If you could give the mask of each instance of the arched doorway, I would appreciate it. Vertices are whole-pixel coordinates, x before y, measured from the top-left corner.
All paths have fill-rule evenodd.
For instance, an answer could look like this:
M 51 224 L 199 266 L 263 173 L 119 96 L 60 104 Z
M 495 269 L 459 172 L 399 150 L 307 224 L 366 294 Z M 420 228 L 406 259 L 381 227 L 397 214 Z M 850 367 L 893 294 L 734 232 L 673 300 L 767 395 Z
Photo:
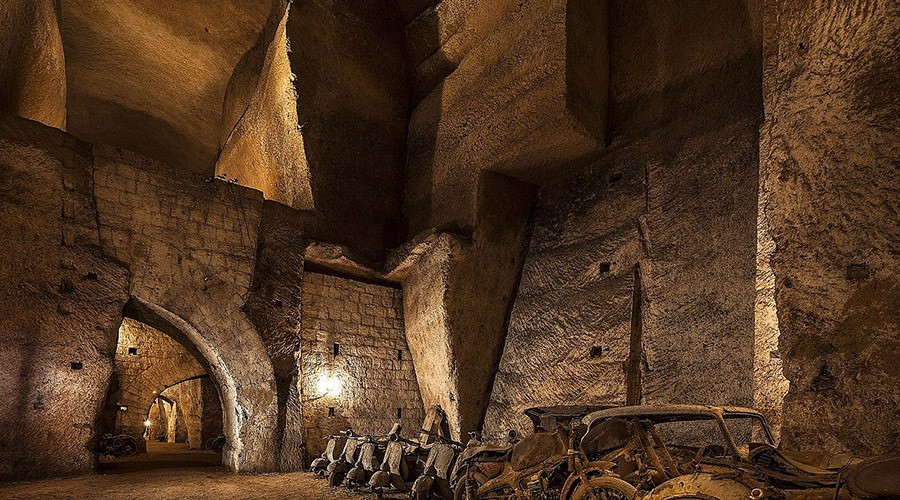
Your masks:
M 142 319 L 148 318 L 126 307 L 126 313 L 119 330 L 113 372 L 103 420 L 100 426 L 103 437 L 99 449 L 101 470 L 111 472 L 169 467 L 213 466 L 222 464 L 223 411 L 217 384 L 209 375 L 209 366 L 189 339 L 156 321 L 168 332 L 134 318 L 139 315 Z

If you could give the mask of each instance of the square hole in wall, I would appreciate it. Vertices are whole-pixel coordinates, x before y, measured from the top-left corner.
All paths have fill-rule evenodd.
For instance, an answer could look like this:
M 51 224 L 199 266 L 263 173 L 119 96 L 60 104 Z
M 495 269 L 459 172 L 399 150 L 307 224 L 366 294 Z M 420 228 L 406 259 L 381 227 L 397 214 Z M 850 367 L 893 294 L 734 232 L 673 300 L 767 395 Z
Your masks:
M 622 179 L 623 176 L 621 172 L 617 172 L 612 174 L 609 178 L 609 184 L 612 185 L 619 183 Z
M 397 408 L 397 418 L 400 419 L 402 418 L 402 408 Z
M 333 344 L 333 356 L 337 356 L 340 355 L 340 344 L 336 342 L 334 343 Z
M 138 348 L 136 347 L 128 347 L 128 355 L 135 356 L 138 354 Z
M 396 352 L 397 360 L 402 360 L 403 358 L 403 354 L 402 350 L 398 349 Z
M 335 407 L 329 407 L 328 410 L 328 416 L 330 417 L 334 417 L 335 415 Z
M 83 363 L 75 361 L 70 362 L 70 368 L 73 370 L 79 370 L 83 369 Z
M 605 348 L 602 346 L 592 346 L 589 354 L 590 358 L 599 358 L 603 356 L 604 354 Z
M 609 273 L 611 269 L 611 263 L 609 262 L 601 262 L 599 265 L 599 272 L 602 273 Z

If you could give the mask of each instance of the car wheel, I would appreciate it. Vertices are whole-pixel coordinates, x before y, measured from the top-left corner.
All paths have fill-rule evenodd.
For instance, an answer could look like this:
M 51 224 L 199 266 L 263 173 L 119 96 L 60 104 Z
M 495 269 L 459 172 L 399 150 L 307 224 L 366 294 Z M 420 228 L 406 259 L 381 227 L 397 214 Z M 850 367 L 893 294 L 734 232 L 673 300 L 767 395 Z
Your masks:
M 596 476 L 589 479 L 589 484 L 580 483 L 568 497 L 566 500 L 589 500 L 592 496 L 588 493 L 593 493 L 593 498 L 600 500 L 631 500 L 635 498 L 636 492 L 636 488 L 630 484 L 620 479 L 607 476 Z

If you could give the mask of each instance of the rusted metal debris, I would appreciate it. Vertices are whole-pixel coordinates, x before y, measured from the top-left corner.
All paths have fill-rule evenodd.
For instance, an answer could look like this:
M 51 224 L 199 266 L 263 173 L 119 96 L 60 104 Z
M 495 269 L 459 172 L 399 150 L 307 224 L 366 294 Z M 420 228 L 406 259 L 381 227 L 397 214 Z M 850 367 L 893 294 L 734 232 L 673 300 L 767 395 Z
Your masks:
M 450 439 L 445 415 L 439 406 L 430 409 L 418 441 L 403 439 L 398 423 L 385 437 L 357 436 L 350 431 L 330 438 L 324 455 L 312 463 L 312 470 L 335 485 L 366 487 L 375 492 L 405 492 L 415 500 L 435 498 L 459 500 L 491 499 L 576 500 L 651 500 L 704 499 L 708 500 L 853 499 L 900 498 L 900 456 L 867 458 L 821 453 L 799 453 L 777 447 L 763 416 L 753 409 L 727 406 L 677 405 L 643 405 L 618 407 L 564 406 L 530 408 L 525 413 L 533 422 L 533 433 L 522 439 L 512 430 L 498 443 L 482 442 L 475 434 L 465 446 Z

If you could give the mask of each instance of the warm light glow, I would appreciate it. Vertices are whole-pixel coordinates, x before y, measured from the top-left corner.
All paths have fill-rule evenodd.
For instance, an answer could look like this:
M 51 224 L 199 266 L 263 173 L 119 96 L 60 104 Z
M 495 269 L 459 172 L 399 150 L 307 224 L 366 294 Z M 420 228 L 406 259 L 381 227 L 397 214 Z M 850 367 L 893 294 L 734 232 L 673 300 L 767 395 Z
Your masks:
M 144 421 L 144 426 L 146 427 L 150 427 L 152 423 L 149 419 Z
M 318 392 L 324 395 L 336 396 L 340 395 L 342 388 L 342 381 L 335 375 L 328 376 L 327 374 L 323 374 L 318 381 L 317 386 Z

